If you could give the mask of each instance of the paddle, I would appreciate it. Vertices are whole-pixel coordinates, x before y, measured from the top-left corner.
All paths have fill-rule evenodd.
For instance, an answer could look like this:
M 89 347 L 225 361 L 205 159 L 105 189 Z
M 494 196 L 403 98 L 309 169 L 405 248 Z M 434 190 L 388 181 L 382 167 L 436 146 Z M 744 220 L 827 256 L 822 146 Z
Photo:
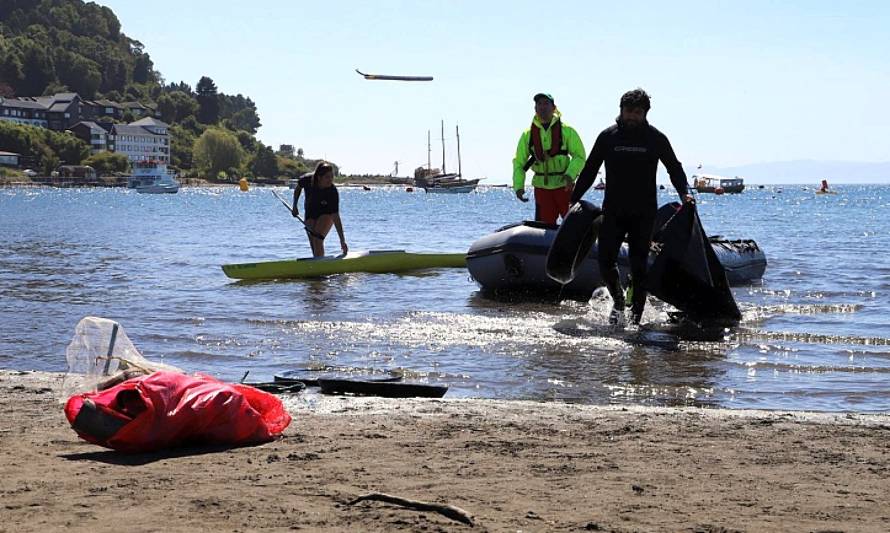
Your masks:
M 272 192 L 292 214 L 296 218 L 303 224 L 305 230 L 311 235 L 319 239 L 325 239 L 325 236 L 324 236 L 310 228 L 302 218 L 298 215 L 294 215 L 293 214 L 293 210 L 290 204 L 283 198 L 279 195 L 277 191 L 272 190 Z

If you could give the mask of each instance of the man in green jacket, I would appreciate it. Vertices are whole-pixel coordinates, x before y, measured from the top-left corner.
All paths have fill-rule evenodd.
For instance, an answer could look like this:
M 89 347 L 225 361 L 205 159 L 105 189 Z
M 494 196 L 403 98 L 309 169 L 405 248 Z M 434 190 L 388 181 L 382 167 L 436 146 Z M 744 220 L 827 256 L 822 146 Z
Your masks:
M 539 93 L 534 96 L 535 114 L 530 128 L 523 133 L 519 141 L 513 163 L 513 188 L 518 199 L 524 202 L 529 201 L 525 196 L 525 181 L 527 169 L 531 168 L 535 174 L 532 181 L 536 205 L 535 220 L 555 225 L 559 216 L 565 217 L 575 180 L 584 166 L 586 155 L 581 139 L 575 130 L 562 122 L 560 114 L 551 95 L 543 93 Z

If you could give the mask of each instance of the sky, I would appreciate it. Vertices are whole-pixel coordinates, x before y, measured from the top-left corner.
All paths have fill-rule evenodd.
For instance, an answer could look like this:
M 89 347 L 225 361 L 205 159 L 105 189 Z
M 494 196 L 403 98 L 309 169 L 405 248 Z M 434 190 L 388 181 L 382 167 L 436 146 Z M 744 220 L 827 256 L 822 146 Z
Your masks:
M 432 166 L 441 166 L 440 120 L 444 120 L 448 172 L 456 170 L 455 125 L 459 125 L 462 169 L 466 178 L 486 178 L 486 184 L 509 183 L 517 141 L 532 119 L 534 93 L 551 92 L 565 122 L 577 129 L 588 151 L 599 132 L 613 123 L 622 92 L 641 86 L 653 97 L 649 121 L 668 135 L 679 158 L 687 167 L 720 168 L 775 161 L 812 160 L 890 162 L 890 2 L 876 1 L 600 1 L 533 2 L 523 1 L 305 1 L 153 0 L 151 6 L 130 0 L 98 0 L 116 13 L 127 35 L 142 42 L 166 82 L 185 81 L 193 86 L 204 74 L 214 80 L 222 93 L 248 95 L 257 105 L 262 124 L 257 136 L 268 145 L 290 144 L 303 148 L 307 157 L 322 157 L 337 163 L 345 173 L 388 174 L 399 160 L 399 175 L 406 176 L 427 162 L 427 130 L 432 130 Z M 433 82 L 367 81 L 354 72 L 356 68 L 368 73 L 434 76 Z

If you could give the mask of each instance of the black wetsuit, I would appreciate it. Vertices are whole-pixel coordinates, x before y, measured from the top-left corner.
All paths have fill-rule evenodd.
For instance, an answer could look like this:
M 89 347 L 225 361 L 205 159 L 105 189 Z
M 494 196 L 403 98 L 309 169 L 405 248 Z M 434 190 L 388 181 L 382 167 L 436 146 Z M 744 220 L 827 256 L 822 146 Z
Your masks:
M 598 261 L 602 277 L 617 307 L 623 306 L 624 298 L 619 279 L 617 260 L 622 242 L 627 235 L 633 284 L 633 315 L 641 316 L 646 301 L 645 280 L 649 247 L 657 205 L 656 173 L 659 159 L 666 166 L 672 183 L 682 198 L 687 194 L 686 175 L 666 136 L 647 122 L 636 128 L 627 128 L 619 123 L 608 128 L 600 133 L 577 181 L 571 199 L 572 204 L 580 200 L 593 183 L 604 161 L 606 169 L 606 185 L 603 206 L 604 216 L 598 239 Z
M 318 219 L 321 216 L 327 214 L 331 215 L 339 212 L 339 195 L 336 186 L 332 185 L 327 188 L 313 187 L 311 175 L 301 178 L 298 182 L 298 186 L 294 192 L 294 205 L 298 202 L 300 189 L 305 190 L 306 194 L 304 203 L 305 219 L 310 220 Z

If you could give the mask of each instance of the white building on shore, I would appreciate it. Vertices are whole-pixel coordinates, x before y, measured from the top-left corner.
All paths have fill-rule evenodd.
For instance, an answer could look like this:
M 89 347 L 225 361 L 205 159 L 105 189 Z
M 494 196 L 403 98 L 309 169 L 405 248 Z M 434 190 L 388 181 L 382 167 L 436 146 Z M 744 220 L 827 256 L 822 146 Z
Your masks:
M 108 137 L 108 149 L 113 152 L 125 154 L 132 163 L 143 161 L 155 161 L 166 164 L 170 164 L 170 144 L 167 124 L 155 118 L 146 117 L 129 124 L 114 124 Z

